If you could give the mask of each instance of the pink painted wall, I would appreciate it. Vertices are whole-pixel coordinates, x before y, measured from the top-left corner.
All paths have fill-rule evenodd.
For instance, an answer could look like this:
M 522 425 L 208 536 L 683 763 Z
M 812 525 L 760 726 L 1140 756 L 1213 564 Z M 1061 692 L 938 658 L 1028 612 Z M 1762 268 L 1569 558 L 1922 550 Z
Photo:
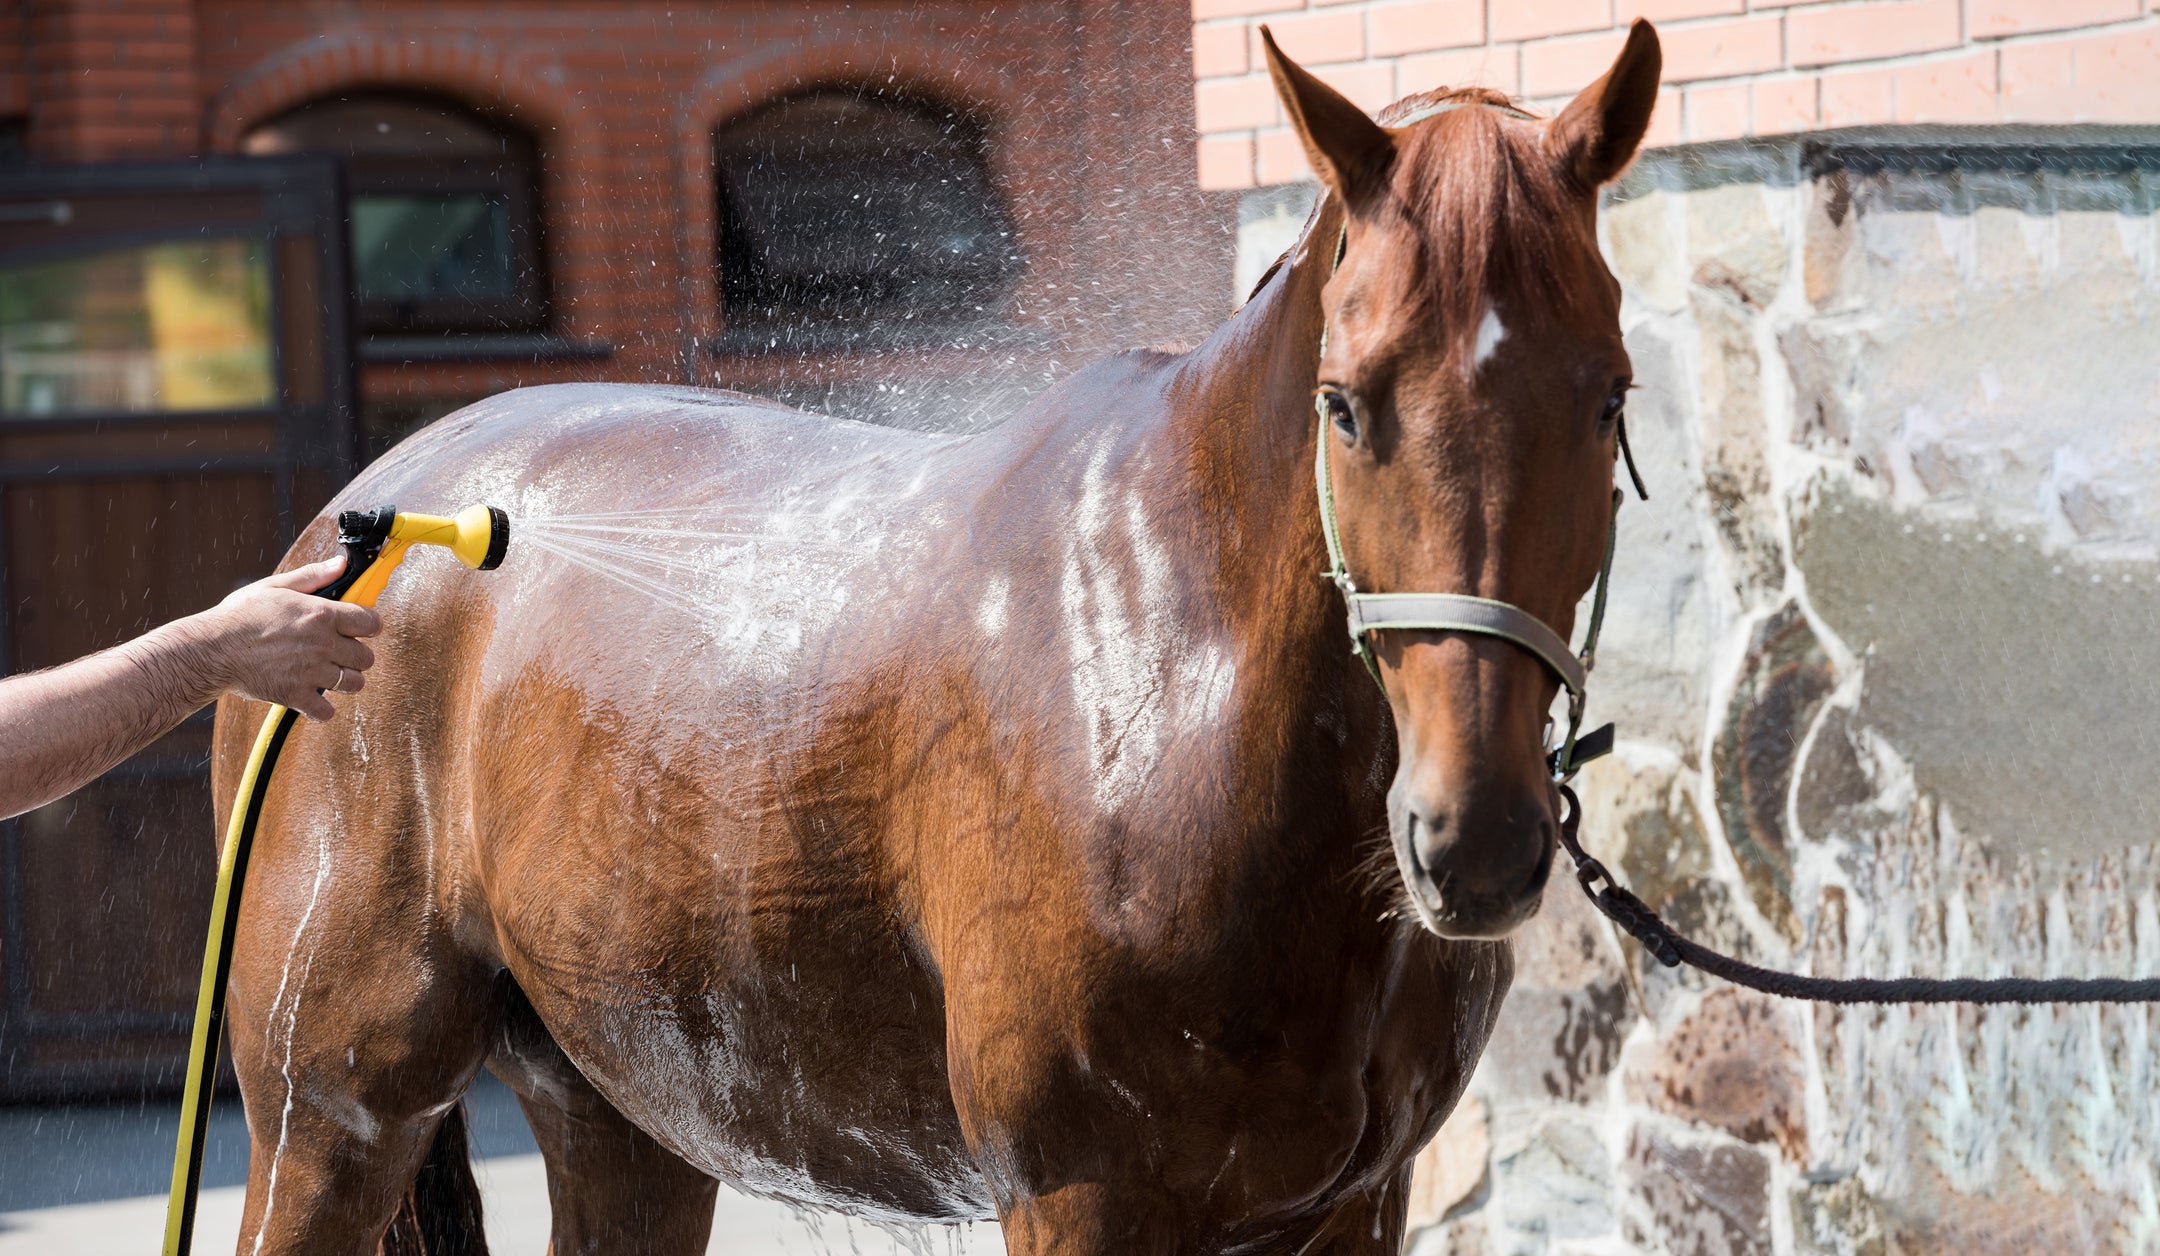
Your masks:
M 1661 145 L 1877 124 L 2160 123 L 2160 0 L 1687 0 L 1193 0 L 1199 180 L 1204 188 L 1236 188 L 1298 181 L 1309 176 L 1302 154 L 1274 99 L 1260 52 L 1258 26 L 1268 24 L 1285 50 L 1369 110 L 1432 86 L 1476 84 L 1498 88 L 1550 108 L 1608 66 L 1630 21 L 1640 16 L 1657 22 L 1665 51 L 1666 87 L 1652 125 L 1651 143 Z

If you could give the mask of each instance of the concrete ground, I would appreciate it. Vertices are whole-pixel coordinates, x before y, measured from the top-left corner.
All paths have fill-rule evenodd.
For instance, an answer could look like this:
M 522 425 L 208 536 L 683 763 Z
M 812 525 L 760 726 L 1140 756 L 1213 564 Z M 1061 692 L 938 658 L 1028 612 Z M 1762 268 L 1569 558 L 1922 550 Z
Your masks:
M 144 1256 L 159 1249 L 179 1105 L 167 1104 L 0 1109 L 0 1256 Z M 722 1189 L 709 1253 L 731 1256 L 820 1256 L 825 1253 L 871 1256 L 926 1251 L 962 1256 L 989 1256 L 1004 1252 L 995 1227 L 933 1228 L 914 1234 L 890 1234 L 840 1216 L 805 1212 Z M 547 1193 L 540 1157 L 514 1100 L 485 1073 L 467 1102 L 491 1251 L 498 1256 L 542 1256 L 548 1241 Z M 236 1245 L 247 1158 L 247 1136 L 236 1099 L 213 1108 L 195 1248 L 205 1254 L 232 1251 Z

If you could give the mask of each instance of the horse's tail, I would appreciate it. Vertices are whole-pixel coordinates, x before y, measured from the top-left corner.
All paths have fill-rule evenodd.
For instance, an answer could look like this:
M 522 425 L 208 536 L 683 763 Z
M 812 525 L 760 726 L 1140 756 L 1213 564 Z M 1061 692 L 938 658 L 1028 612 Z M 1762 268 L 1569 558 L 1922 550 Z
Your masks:
M 481 1199 L 471 1168 L 463 1101 L 450 1107 L 439 1124 L 425 1158 L 381 1243 L 380 1256 L 487 1256 Z

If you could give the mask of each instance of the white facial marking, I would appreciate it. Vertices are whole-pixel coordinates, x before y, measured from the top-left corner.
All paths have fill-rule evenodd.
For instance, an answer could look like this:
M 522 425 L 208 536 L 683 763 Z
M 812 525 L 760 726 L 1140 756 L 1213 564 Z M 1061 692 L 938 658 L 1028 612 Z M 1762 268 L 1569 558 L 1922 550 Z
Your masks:
M 1481 369 L 1494 354 L 1500 344 L 1506 338 L 1507 330 L 1495 311 L 1489 305 L 1478 327 L 1474 346 L 1473 369 Z

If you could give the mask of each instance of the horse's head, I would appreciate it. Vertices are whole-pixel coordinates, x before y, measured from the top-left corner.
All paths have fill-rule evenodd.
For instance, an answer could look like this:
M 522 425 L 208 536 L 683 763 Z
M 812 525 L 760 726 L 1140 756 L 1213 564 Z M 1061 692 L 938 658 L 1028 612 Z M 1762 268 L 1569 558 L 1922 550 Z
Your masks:
M 1619 325 L 1620 292 L 1594 241 L 1598 191 L 1631 161 L 1655 105 L 1661 55 L 1653 29 L 1637 21 L 1614 66 L 1547 124 L 1511 109 L 1501 96 L 1476 91 L 1430 94 L 1394 107 L 1406 125 L 1385 128 L 1267 44 L 1273 79 L 1316 172 L 1347 213 L 1343 255 L 1322 296 L 1327 329 L 1318 377 L 1323 440 L 1345 568 L 1362 591 L 1468 594 L 1514 605 L 1565 638 L 1603 560 L 1614 486 L 1616 428 L 1631 372 Z M 1402 754 L 1388 799 L 1392 845 L 1411 900 L 1427 928 L 1448 937 L 1499 937 L 1535 911 L 1553 859 L 1556 798 L 1542 746 L 1559 678 L 1536 654 L 1498 635 L 1384 628 L 1371 636 Z

